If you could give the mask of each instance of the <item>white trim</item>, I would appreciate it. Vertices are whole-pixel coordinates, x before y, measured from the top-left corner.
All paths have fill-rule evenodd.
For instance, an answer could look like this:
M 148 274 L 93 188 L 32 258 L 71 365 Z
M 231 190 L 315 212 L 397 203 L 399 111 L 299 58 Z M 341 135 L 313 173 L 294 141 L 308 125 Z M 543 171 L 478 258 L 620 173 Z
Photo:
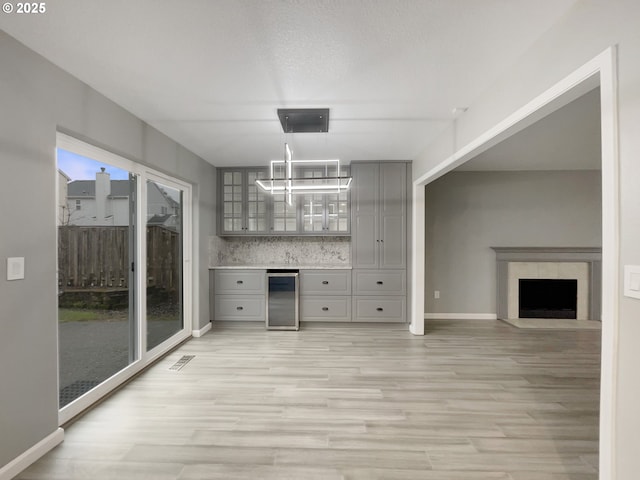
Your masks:
M 64 441 L 64 430 L 58 427 L 55 431 L 27 450 L 10 462 L 0 468 L 0 480 L 10 480 L 16 476 L 47 453 L 58 445 Z
M 435 320 L 497 320 L 497 314 L 493 313 L 424 313 L 424 319 Z
M 619 182 L 617 49 L 612 46 L 576 70 L 449 157 L 415 180 L 413 188 L 427 184 L 447 173 L 488 148 L 536 121 L 554 109 L 561 100 L 566 104 L 597 85 L 599 80 L 601 100 L 602 183 L 602 327 L 599 456 L 599 471 L 601 480 L 612 480 L 617 477 L 614 465 L 617 376 L 618 316 L 620 292 L 619 237 Z M 412 283 L 412 297 L 414 306 L 424 302 L 424 277 Z M 424 232 L 418 232 L 414 224 L 412 245 L 416 252 L 425 250 Z M 425 203 L 414 202 L 414 218 L 425 217 Z
M 208 322 L 205 326 L 200 329 L 194 330 L 192 332 L 192 336 L 197 338 L 202 336 L 209 331 L 212 327 L 212 323 Z
M 602 232 L 603 236 L 602 261 L 602 313 L 600 415 L 599 454 L 599 471 L 601 480 L 611 480 L 616 478 L 614 457 L 615 447 L 615 436 L 617 377 L 617 359 L 619 324 L 620 273 L 619 256 L 620 237 L 619 204 L 618 100 L 617 59 L 617 50 L 613 46 L 598 57 L 600 74 L 602 163 Z
M 93 159 L 97 157 L 102 161 L 124 170 L 127 170 L 133 173 L 137 173 L 141 170 L 141 165 L 136 163 L 131 160 L 81 140 L 75 138 L 59 131 L 56 134 L 56 147 Z
M 424 297 L 424 290 L 423 286 L 425 277 L 425 185 L 414 183 L 412 191 L 412 229 L 413 233 L 411 241 L 411 252 L 413 256 L 411 267 L 411 284 L 412 288 L 410 310 L 410 325 L 409 330 L 414 335 L 424 335 L 424 312 L 425 308 Z

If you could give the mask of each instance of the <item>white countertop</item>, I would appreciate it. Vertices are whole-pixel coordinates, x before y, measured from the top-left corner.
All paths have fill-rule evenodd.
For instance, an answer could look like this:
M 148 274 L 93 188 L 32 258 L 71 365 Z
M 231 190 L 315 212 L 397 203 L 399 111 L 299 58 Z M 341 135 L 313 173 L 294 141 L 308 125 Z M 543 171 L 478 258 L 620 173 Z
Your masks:
M 209 269 L 254 269 L 258 270 L 277 269 L 313 270 L 332 269 L 352 269 L 351 265 L 322 264 L 314 265 L 277 264 L 263 265 L 220 265 L 210 266 Z

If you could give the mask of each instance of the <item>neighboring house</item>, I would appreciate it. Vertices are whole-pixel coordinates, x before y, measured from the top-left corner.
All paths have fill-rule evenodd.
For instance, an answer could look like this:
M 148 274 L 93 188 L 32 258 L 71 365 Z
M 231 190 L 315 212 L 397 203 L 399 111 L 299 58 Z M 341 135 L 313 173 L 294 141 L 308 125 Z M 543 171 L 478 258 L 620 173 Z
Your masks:
M 129 224 L 129 202 L 131 185 L 129 180 L 111 180 L 109 174 L 103 167 L 100 172 L 96 172 L 96 180 L 75 180 L 66 184 L 66 203 L 67 213 L 63 224 L 83 226 L 124 226 Z M 175 226 L 175 220 L 168 219 L 179 213 L 179 203 L 168 195 L 161 187 L 154 183 L 148 183 L 148 219 L 158 215 L 168 216 L 162 224 L 169 225 L 172 221 Z
M 147 220 L 147 226 L 162 226 L 167 227 L 176 231 L 178 227 L 177 216 L 172 214 L 164 214 L 162 215 L 154 215 Z
M 148 224 L 152 223 L 168 226 L 176 226 L 176 217 L 180 212 L 180 203 L 168 194 L 167 191 L 155 183 L 149 182 L 147 185 L 147 220 Z M 161 217 L 165 219 L 160 223 Z

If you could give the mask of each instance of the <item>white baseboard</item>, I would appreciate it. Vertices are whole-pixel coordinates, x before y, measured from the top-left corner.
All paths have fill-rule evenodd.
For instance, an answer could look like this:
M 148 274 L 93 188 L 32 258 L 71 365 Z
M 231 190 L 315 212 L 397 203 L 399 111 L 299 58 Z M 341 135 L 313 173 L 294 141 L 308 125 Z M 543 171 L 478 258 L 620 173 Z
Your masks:
M 4 466 L 0 468 L 0 480 L 10 480 L 16 476 L 59 444 L 64 440 L 64 430 L 58 427 L 54 432 L 49 435 L 32 447 Z
M 425 313 L 424 318 L 427 320 L 439 319 L 446 320 L 497 320 L 497 314 L 491 313 Z
M 205 326 L 198 330 L 192 330 L 192 336 L 195 337 L 200 337 L 202 336 L 212 328 L 212 323 L 210 322 L 205 325 Z

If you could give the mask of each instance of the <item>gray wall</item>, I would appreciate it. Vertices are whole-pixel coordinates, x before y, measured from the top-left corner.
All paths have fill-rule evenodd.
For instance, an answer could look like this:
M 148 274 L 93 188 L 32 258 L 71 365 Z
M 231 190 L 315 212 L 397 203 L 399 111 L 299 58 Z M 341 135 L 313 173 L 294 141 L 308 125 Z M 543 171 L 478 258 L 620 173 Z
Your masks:
M 213 167 L 84 84 L 48 62 L 4 33 L 0 33 L 0 188 L 3 220 L 0 237 L 0 400 L 0 466 L 4 465 L 56 430 L 58 421 L 57 360 L 57 335 L 55 187 L 56 183 L 55 154 L 57 129 L 70 133 L 129 158 L 194 183 L 196 204 L 195 241 L 200 258 L 195 295 L 200 312 L 193 328 L 199 328 L 208 322 L 207 284 L 208 237 L 215 232 L 215 171 Z M 26 260 L 26 279 L 19 281 L 6 282 L 6 257 L 24 256 Z
M 599 171 L 541 172 L 452 172 L 426 186 L 425 196 L 426 216 L 425 220 L 426 230 L 425 313 L 496 313 L 496 259 L 491 246 L 538 246 L 542 247 L 601 246 L 601 176 Z M 440 299 L 434 299 L 434 290 L 440 290 Z

